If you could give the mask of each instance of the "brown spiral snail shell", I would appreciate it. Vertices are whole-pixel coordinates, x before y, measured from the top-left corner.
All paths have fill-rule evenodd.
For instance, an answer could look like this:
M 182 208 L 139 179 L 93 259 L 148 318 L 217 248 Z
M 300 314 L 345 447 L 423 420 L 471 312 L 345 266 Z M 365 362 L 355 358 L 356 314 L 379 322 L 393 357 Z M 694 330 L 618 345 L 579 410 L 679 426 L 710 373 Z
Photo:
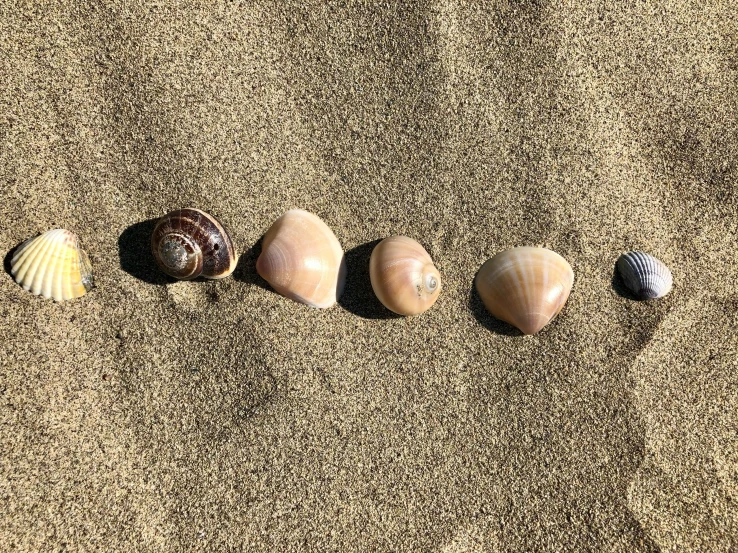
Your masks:
M 238 259 L 230 237 L 222 225 L 212 216 L 200 210 L 192 208 L 185 208 L 168 213 L 158 221 L 152 233 L 151 244 L 154 257 L 159 267 L 167 274 L 178 279 L 189 280 L 201 276 L 211 279 L 220 279 L 228 276 L 235 270 Z

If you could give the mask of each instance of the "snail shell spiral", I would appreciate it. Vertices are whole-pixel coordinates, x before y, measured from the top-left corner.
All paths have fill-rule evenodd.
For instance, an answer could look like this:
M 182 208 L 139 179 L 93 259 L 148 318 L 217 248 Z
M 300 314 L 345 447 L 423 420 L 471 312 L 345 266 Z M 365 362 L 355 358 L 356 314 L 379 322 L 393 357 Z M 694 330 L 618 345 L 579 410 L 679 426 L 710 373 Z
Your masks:
M 377 297 L 385 307 L 401 315 L 417 315 L 429 309 L 438 298 L 441 288 L 441 277 L 429 254 L 417 241 L 405 236 L 393 236 L 382 241 L 374 248 L 370 260 L 370 276 L 372 287 Z
M 230 237 L 222 225 L 212 216 L 200 210 L 191 207 L 170 212 L 159 220 L 152 233 L 151 244 L 153 255 L 160 269 L 172 277 L 183 280 L 189 280 L 201 276 L 211 279 L 225 278 L 235 270 L 238 259 Z

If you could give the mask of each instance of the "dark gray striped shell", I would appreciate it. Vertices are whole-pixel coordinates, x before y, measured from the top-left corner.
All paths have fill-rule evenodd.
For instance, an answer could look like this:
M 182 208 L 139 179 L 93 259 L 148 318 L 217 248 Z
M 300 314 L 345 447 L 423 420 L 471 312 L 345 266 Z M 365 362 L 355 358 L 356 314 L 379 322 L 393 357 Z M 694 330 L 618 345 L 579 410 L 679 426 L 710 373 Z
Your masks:
M 152 232 L 151 246 L 154 257 L 161 270 L 173 277 L 184 280 L 189 280 L 201 276 L 212 279 L 224 278 L 233 272 L 237 263 L 237 256 L 231 240 L 225 229 L 215 218 L 200 210 L 191 208 L 186 208 L 171 212 L 161 218 Z
M 672 274 L 666 265 L 656 258 L 642 251 L 631 251 L 621 255 L 616 265 L 624 283 L 639 299 L 654 299 L 664 297 L 672 288 Z

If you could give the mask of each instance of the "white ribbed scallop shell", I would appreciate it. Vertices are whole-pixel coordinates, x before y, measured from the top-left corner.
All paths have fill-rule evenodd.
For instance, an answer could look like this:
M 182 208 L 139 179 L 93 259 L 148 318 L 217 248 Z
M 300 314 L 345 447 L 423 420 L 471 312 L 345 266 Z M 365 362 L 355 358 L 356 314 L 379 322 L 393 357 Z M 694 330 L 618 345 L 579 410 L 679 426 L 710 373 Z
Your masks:
M 653 256 L 642 251 L 631 251 L 621 255 L 616 265 L 625 285 L 641 299 L 654 299 L 663 297 L 671 290 L 673 282 L 672 274 L 665 264 Z
M 93 277 L 90 262 L 85 252 L 78 248 L 78 238 L 68 230 L 54 229 L 28 240 L 19 246 L 11 261 L 11 273 L 21 286 L 34 294 L 60 301 L 81 297 L 93 287 Z

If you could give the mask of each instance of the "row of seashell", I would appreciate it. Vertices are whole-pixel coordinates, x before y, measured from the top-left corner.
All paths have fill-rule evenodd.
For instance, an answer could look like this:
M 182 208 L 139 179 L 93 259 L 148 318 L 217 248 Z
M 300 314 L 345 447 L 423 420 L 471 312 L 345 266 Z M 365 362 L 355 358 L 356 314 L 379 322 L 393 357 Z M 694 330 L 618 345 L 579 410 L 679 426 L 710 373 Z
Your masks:
M 320 309 L 333 306 L 343 291 L 347 271 L 343 249 L 331 229 L 318 217 L 304 210 L 293 209 L 278 218 L 264 236 L 261 253 L 256 264 L 257 271 L 279 294 Z M 475 279 L 475 286 L 487 310 L 496 317 L 515 326 L 525 334 L 536 334 L 562 310 L 572 289 L 574 275 L 570 264 L 557 253 L 541 247 L 517 247 L 497 254 L 482 265 Z M 198 209 L 187 208 L 170 212 L 158 221 L 151 236 L 152 251 L 159 268 L 172 277 L 187 280 L 201 276 L 212 279 L 225 278 L 235 270 L 239 258 L 227 231 L 215 218 Z M 417 241 L 405 236 L 394 236 L 381 241 L 373 250 L 370 260 L 370 281 L 377 298 L 390 310 L 401 315 L 417 315 L 429 309 L 438 298 L 441 288 L 441 276 L 428 253 Z M 11 273 L 23 288 L 39 295 L 61 301 L 82 296 L 93 287 L 92 270 L 87 256 L 80 248 L 76 236 L 67 230 L 55 229 L 24 242 L 11 259 Z M 673 286 L 671 272 L 661 261 L 644 252 L 635 251 L 622 254 L 616 265 L 625 285 L 641 299 L 653 299 L 665 296 Z

